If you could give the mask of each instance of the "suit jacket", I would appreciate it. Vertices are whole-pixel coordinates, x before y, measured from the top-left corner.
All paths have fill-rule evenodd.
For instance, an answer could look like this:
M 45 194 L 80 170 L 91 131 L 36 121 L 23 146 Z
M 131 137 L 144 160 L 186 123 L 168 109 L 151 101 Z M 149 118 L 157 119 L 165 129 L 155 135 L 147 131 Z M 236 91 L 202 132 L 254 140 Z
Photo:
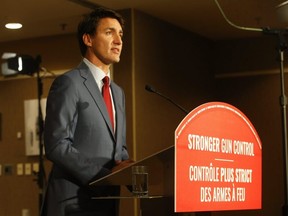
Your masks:
M 56 78 L 51 87 L 47 100 L 46 115 L 44 131 L 44 142 L 46 157 L 54 163 L 50 174 L 45 201 L 45 208 L 49 215 L 57 216 L 68 215 L 67 212 L 76 207 L 85 211 L 101 209 L 105 204 L 101 203 L 90 203 L 91 196 L 100 195 L 115 195 L 115 190 L 110 188 L 102 187 L 98 190 L 90 191 L 86 186 L 91 181 L 109 174 L 111 169 L 115 164 L 115 160 L 125 160 L 129 158 L 126 146 L 126 135 L 125 102 L 124 93 L 122 89 L 112 81 L 110 87 L 112 92 L 116 115 L 116 130 L 114 134 L 106 107 L 101 93 L 90 70 L 83 61 L 78 67 Z

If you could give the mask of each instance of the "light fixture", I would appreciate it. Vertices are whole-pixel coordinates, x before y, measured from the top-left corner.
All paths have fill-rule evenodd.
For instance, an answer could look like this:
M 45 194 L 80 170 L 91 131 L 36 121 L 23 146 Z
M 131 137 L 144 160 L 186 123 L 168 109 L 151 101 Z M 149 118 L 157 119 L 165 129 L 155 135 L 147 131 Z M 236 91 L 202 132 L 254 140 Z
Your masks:
M 7 76 L 21 74 L 32 75 L 40 70 L 41 57 L 37 56 L 35 59 L 31 56 L 27 55 L 21 55 L 14 53 L 5 53 L 2 55 L 2 59 L 6 60 L 6 62 L 2 63 L 2 74 L 3 76 Z
M 22 24 L 20 23 L 9 23 L 5 24 L 5 27 L 8 29 L 18 29 L 22 28 Z

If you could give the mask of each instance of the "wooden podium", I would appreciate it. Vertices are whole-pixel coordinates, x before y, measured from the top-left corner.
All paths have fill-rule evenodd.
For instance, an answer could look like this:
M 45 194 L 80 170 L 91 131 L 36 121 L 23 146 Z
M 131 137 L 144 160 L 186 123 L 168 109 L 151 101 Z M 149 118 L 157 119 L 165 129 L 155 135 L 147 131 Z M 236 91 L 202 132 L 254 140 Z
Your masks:
M 175 215 L 174 210 L 179 214 L 189 212 L 198 216 L 210 215 L 214 211 L 241 210 L 253 210 L 262 208 L 262 146 L 261 141 L 254 127 L 250 121 L 241 111 L 229 104 L 221 102 L 211 102 L 199 106 L 190 112 L 180 123 L 175 132 L 175 145 L 169 147 L 131 165 L 94 182 L 91 182 L 90 186 L 109 185 L 120 185 L 127 186 L 131 185 L 132 179 L 132 172 L 131 167 L 134 165 L 144 165 L 148 167 L 148 173 L 149 196 L 138 198 L 140 202 L 141 216 L 147 216 L 153 215 L 162 216 L 171 216 Z M 99 197 L 99 199 L 120 199 L 124 198 L 137 199 L 131 195 L 123 197 Z
M 174 145 L 167 148 L 143 159 L 138 161 L 131 165 L 90 183 L 91 188 L 102 185 L 113 185 L 130 186 L 132 183 L 132 166 L 139 165 L 144 165 L 148 167 L 148 188 L 149 192 L 147 197 L 134 197 L 132 194 L 128 196 L 110 197 L 95 197 L 95 199 L 140 199 L 141 216 L 149 216 L 153 215 L 162 216 L 170 216 L 174 215 L 174 152 Z

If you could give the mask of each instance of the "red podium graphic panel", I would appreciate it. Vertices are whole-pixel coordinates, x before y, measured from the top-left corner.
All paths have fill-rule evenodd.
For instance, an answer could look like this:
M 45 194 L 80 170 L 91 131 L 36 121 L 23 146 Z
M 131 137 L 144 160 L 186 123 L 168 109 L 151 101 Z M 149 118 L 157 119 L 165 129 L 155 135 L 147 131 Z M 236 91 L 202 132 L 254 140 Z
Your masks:
M 212 211 L 227 210 L 261 209 L 262 185 L 262 148 L 260 139 L 255 129 L 250 121 L 241 111 L 231 105 L 220 102 L 210 102 L 202 105 L 193 110 L 184 118 L 175 131 L 175 212 Z

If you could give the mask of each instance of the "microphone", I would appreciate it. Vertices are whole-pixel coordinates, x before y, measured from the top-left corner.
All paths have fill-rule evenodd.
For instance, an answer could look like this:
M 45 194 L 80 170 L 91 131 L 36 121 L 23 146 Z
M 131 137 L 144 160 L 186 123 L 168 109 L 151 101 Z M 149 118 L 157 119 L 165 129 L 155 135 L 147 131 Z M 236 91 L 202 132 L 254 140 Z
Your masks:
M 176 106 L 180 109 L 186 114 L 190 113 L 189 112 L 181 106 L 175 102 L 170 98 L 166 96 L 159 92 L 151 86 L 150 85 L 146 85 L 145 88 L 147 91 L 154 93 L 162 97 L 170 102 Z

